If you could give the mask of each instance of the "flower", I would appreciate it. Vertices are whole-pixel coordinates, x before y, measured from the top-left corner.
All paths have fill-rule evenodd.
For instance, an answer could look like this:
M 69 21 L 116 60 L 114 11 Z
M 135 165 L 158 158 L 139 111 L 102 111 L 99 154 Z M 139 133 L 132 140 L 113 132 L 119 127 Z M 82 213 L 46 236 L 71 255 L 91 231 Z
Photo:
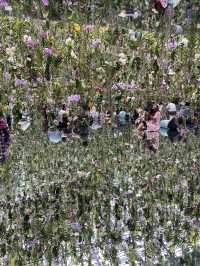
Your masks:
M 98 39 L 93 40 L 90 46 L 90 48 L 93 48 L 94 49 L 98 47 L 101 43 L 101 39 L 100 38 L 96 38 Z
M 4 80 L 9 81 L 11 79 L 11 75 L 7 72 L 6 72 L 3 74 Z
M 183 29 L 182 26 L 178 25 L 175 25 L 175 33 L 178 34 L 182 34 L 183 33 Z
M 188 46 L 189 40 L 187 38 L 183 38 L 179 41 L 178 45 L 181 46 Z
M 136 32 L 134 30 L 130 29 L 129 28 L 128 34 L 131 41 L 136 41 L 137 40 L 136 36 Z
M 139 11 L 127 12 L 124 10 L 122 10 L 118 16 L 122 18 L 126 18 L 127 17 L 135 19 L 139 17 L 141 15 Z
M 0 0 L 0 9 L 2 9 L 8 6 L 8 2 L 4 0 Z
M 70 224 L 71 228 L 75 231 L 81 231 L 82 227 L 80 223 L 76 222 L 71 222 Z
M 84 31 L 88 33 L 90 33 L 92 30 L 93 32 L 94 26 L 90 24 L 84 26 Z
M 115 89 L 119 90 L 118 89 L 124 90 L 124 89 L 128 90 L 132 90 L 136 88 L 135 87 L 134 83 L 130 84 L 119 82 L 121 83 L 115 83 L 112 88 Z
M 168 49 L 175 49 L 176 48 L 178 44 L 177 44 L 176 40 L 172 39 L 170 40 L 168 40 L 165 45 Z
M 52 55 L 52 48 L 44 48 L 44 53 L 47 57 L 51 57 Z
M 79 24 L 78 23 L 74 23 L 73 26 L 74 31 L 78 33 L 79 31 L 80 33 L 81 28 Z
M 42 0 L 42 2 L 44 6 L 48 6 L 49 4 L 49 0 Z
M 109 30 L 109 26 L 101 26 L 99 29 L 100 34 L 101 33 L 104 33 L 108 31 Z
M 25 80 L 16 78 L 15 81 L 15 86 L 25 86 L 27 83 L 27 81 Z
M 33 42 L 32 37 L 27 35 L 24 35 L 23 40 L 25 44 L 26 44 L 28 48 L 33 48 L 33 44 L 34 46 Z
M 68 102 L 71 103 L 76 103 L 80 101 L 80 95 L 72 95 L 68 97 Z
M 119 63 L 122 65 L 126 65 L 127 61 L 128 60 L 126 55 L 124 53 L 120 53 L 119 56 Z
M 65 42 L 65 44 L 69 47 L 73 47 L 74 45 L 74 40 L 70 37 L 68 37 Z
M 14 57 L 15 51 L 16 51 L 16 47 L 12 46 L 14 47 L 6 48 L 6 54 L 10 57 Z

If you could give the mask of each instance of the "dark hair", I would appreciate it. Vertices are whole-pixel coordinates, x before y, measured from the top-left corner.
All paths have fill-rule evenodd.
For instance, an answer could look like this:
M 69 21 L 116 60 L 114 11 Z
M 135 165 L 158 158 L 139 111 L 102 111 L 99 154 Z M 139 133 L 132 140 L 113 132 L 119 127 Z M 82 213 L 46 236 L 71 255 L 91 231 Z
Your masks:
M 184 123 L 184 121 L 182 117 L 178 117 L 178 123 L 179 125 L 183 125 Z

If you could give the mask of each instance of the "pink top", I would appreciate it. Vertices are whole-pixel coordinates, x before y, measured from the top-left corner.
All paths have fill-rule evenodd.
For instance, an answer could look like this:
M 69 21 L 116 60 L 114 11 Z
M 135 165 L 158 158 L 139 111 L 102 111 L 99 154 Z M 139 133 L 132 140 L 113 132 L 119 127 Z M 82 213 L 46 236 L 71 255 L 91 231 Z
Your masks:
M 161 116 L 160 111 L 157 111 L 154 115 L 148 122 L 147 120 L 147 131 L 158 132 L 159 132 L 160 128 L 160 120 Z

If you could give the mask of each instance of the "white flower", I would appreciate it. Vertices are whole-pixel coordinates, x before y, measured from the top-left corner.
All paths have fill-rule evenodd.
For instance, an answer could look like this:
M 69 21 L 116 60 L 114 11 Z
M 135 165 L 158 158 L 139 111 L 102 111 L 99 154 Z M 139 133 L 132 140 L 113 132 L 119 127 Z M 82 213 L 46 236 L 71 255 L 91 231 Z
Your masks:
M 15 51 L 16 51 L 16 47 L 12 46 L 14 47 L 6 48 L 6 52 L 9 57 L 14 57 Z
M 171 68 L 170 70 L 169 68 L 168 75 L 175 75 L 175 73 Z
M 124 18 L 127 16 L 125 11 L 123 9 L 123 12 L 122 10 L 118 16 Z
M 195 56 L 195 60 L 196 60 L 200 59 L 200 53 L 196 53 Z
M 68 46 L 73 47 L 74 43 L 74 40 L 70 37 L 69 37 L 65 40 L 65 44 Z
M 71 57 L 75 59 L 77 59 L 77 57 L 74 51 L 72 49 L 71 52 Z
M 136 41 L 137 40 L 136 36 L 136 32 L 134 30 L 130 29 L 129 30 L 128 32 L 129 38 L 131 41 Z
M 119 56 L 119 63 L 122 65 L 126 65 L 127 61 L 128 61 L 127 57 L 124 53 L 120 53 Z
M 183 39 L 179 41 L 178 44 L 180 46 L 188 46 L 189 40 L 186 38 L 181 38 Z

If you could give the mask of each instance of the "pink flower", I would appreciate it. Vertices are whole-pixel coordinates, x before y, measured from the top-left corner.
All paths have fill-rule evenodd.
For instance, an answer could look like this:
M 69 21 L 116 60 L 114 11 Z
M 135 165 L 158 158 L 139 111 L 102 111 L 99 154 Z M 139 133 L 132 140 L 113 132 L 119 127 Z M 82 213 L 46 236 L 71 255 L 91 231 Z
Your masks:
M 49 0 L 42 0 L 42 2 L 44 6 L 48 6 L 49 4 Z
M 89 24 L 84 26 L 84 31 L 88 33 L 92 31 L 94 27 L 95 26 Z
M 44 48 L 44 52 L 45 56 L 50 57 L 51 57 L 53 52 L 52 49 L 53 48 Z

